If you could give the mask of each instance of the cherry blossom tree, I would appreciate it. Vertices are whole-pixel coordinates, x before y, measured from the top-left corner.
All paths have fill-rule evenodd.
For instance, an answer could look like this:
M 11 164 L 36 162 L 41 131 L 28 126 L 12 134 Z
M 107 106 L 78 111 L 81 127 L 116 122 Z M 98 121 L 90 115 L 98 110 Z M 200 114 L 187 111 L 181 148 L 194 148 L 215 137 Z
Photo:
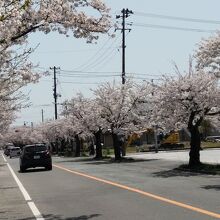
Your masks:
M 68 35 L 70 30 L 76 38 L 86 38 L 89 42 L 97 38 L 97 33 L 106 33 L 109 29 L 111 25 L 108 14 L 109 10 L 101 0 L 30 0 L 3 0 L 0 4 L 0 25 L 1 35 L 0 42 L 5 46 L 13 44 L 22 44 L 26 40 L 29 33 L 37 31 L 41 31 L 47 34 L 52 31 L 57 31 L 61 34 Z
M 11 124 L 15 118 L 15 113 L 27 105 L 27 98 L 18 90 L 23 86 L 30 82 L 35 82 L 39 79 L 38 74 L 30 74 L 30 70 L 31 66 L 26 66 L 24 65 L 26 57 L 20 56 L 15 54 L 13 59 L 9 54 L 7 56 L 3 51 L 0 55 L 0 103 L 1 101 L 0 113 L 4 118 L 1 117 L 1 123 L 6 123 Z M 1 128 L 7 129 L 7 125 Z
M 9 126 L 13 121 L 15 117 L 15 114 L 14 107 L 11 102 L 12 101 L 6 100 L 1 100 L 0 98 L 0 133 L 2 133 L 9 128 Z
M 89 98 L 85 98 L 82 93 L 78 93 L 76 96 L 69 101 L 65 101 L 63 104 L 64 106 L 63 115 L 65 115 L 70 121 L 74 121 L 75 124 L 79 124 L 77 130 L 80 131 L 80 135 L 84 135 L 86 137 L 92 137 L 89 139 L 91 139 L 95 138 L 96 150 L 96 159 L 101 159 L 102 157 L 102 153 L 101 136 L 102 130 L 103 120 L 101 117 L 99 105 L 95 102 L 95 100 Z M 89 141 L 92 142 L 92 140 Z
M 3 93 L 7 92 L 7 97 L 9 97 L 15 101 L 13 96 L 18 89 L 31 82 L 36 82 L 39 77 L 39 74 L 33 71 L 33 64 L 28 61 L 28 55 L 34 50 L 27 47 L 28 39 L 29 34 L 38 31 L 47 34 L 54 31 L 67 36 L 71 34 L 76 38 L 86 38 L 88 43 L 97 39 L 99 33 L 106 33 L 112 25 L 110 19 L 109 10 L 101 0 L 21 0 L 2 0 L 0 3 L 0 80 L 0 98 L 3 97 Z M 18 92 L 15 97 L 19 97 Z
M 36 129 L 40 132 L 43 138 L 43 142 L 48 143 L 48 145 L 50 145 L 52 151 L 57 153 L 58 154 L 61 149 L 61 152 L 63 147 L 62 142 L 63 140 L 67 140 L 68 138 L 68 126 L 67 121 L 63 118 L 60 119 L 39 124 Z
M 189 159 L 189 166 L 192 167 L 200 164 L 200 151 L 201 139 L 199 131 L 199 127 L 204 119 L 213 119 L 218 120 L 220 113 L 220 90 L 215 76 L 202 70 L 195 71 L 190 64 L 189 72 L 181 74 L 177 68 L 177 75 L 175 76 L 164 77 L 162 83 L 156 87 L 154 95 L 155 97 L 155 107 L 153 112 L 154 117 L 152 119 L 161 127 L 168 130 L 176 128 L 187 127 L 191 135 Z
M 131 81 L 127 81 L 125 85 L 118 84 L 114 82 L 112 83 L 106 83 L 98 87 L 94 92 L 97 103 L 101 109 L 101 117 L 104 119 L 103 128 L 110 131 L 112 135 L 115 157 L 116 161 L 121 159 L 121 147 L 119 141 L 119 136 L 125 136 L 133 132 L 138 130 L 142 127 L 144 122 L 146 123 L 146 118 L 148 118 L 146 108 L 142 108 L 148 103 L 147 97 L 151 94 L 149 87 L 145 85 L 136 85 Z
M 204 69 L 212 74 L 214 73 L 216 76 L 220 77 L 220 32 L 217 32 L 216 34 L 212 36 L 207 39 L 203 39 L 198 45 L 198 47 L 195 53 L 195 56 L 197 60 L 197 69 Z
M 24 145 L 36 143 L 44 142 L 42 134 L 36 129 L 32 127 L 26 126 L 18 126 L 20 127 L 15 127 L 8 129 L 7 133 L 6 133 L 3 135 L 5 142 L 8 142 L 12 143 L 16 146 L 23 147 Z

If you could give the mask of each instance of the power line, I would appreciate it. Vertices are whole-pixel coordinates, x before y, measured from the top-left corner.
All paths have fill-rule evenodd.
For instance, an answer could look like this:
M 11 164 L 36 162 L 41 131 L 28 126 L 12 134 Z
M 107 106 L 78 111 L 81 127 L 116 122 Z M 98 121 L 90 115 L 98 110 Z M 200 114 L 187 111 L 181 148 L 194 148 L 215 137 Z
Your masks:
M 96 83 L 95 82 L 93 83 L 89 82 L 91 83 L 87 82 L 75 82 L 67 81 L 69 82 L 65 81 L 60 81 L 60 83 L 69 84 L 79 84 L 84 85 L 82 84 L 89 85 L 98 85 L 103 83 L 104 82 Z
M 193 28 L 188 28 L 173 26 L 159 25 L 151 24 L 137 23 L 133 23 L 133 26 L 136 26 L 150 28 L 162 29 L 177 30 L 182 31 L 197 32 L 203 32 L 212 33 L 217 31 L 215 30 L 208 30 Z
M 80 67 L 77 69 L 87 70 L 85 69 L 90 69 L 95 67 L 108 58 L 115 49 L 116 48 L 112 46 L 116 44 L 119 37 L 118 35 L 112 42 L 109 47 L 109 48 L 113 48 L 113 49 L 109 51 L 110 50 L 105 50 L 101 52 L 101 51 L 100 49 L 100 53 L 96 53 L 92 58 L 90 63 L 87 61 L 82 69 L 82 66 L 80 69 Z M 99 56 L 96 56 L 97 55 Z
M 97 78 L 101 77 L 101 78 L 105 77 L 109 77 L 120 76 L 119 74 L 105 75 L 90 75 L 86 74 L 88 75 L 77 74 L 79 75 L 75 74 L 76 75 L 68 74 L 60 74 L 61 77 L 71 77 L 75 78 L 73 77 L 80 78 Z
M 88 59 L 84 63 L 77 67 L 77 69 L 83 69 L 91 62 L 96 58 L 96 56 L 100 54 L 101 52 L 112 38 L 112 37 L 109 36 L 108 38 L 103 44 L 99 50 Z M 110 45 L 108 48 L 109 48 L 112 46 Z
M 134 11 L 134 15 L 140 16 L 151 17 L 162 19 L 176 20 L 183 21 L 191 22 L 202 23 L 216 24 L 220 24 L 220 21 L 214 20 L 210 20 L 194 18 L 190 18 L 175 16 L 163 15 L 159 14 L 149 13 L 138 12 Z
M 119 73 L 121 72 L 113 71 L 88 71 L 74 70 L 67 70 L 61 69 L 60 72 L 69 73 L 81 73 L 79 74 L 84 73 L 89 73 L 94 74 L 92 73 L 99 74 L 100 73 L 101 74 L 105 73 L 109 74 L 114 73 Z
M 108 74 L 112 76 L 116 74 L 121 74 L 121 72 L 117 71 L 87 71 L 66 69 L 59 69 L 59 75 L 75 75 L 80 76 L 84 75 L 88 76 L 88 74 L 95 74 L 99 74 L 103 76 L 107 76 L 104 74 Z M 127 72 L 127 74 L 132 75 L 138 75 L 155 76 L 162 76 L 163 74 L 143 73 L 145 72 Z M 38 67 L 42 69 L 48 69 L 45 67 Z M 93 75 L 89 75 L 91 76 Z
M 80 49 L 82 50 L 78 49 L 80 50 L 58 50 L 44 51 L 37 51 L 34 53 L 39 53 L 43 54 L 46 53 L 44 54 L 51 53 L 76 53 L 85 52 L 92 51 L 96 51 L 99 49 Z M 102 48 L 105 49 L 110 49 L 110 47 L 106 47 L 108 48 Z
M 105 65 L 111 61 L 113 57 L 116 57 L 114 56 L 118 51 L 118 47 L 117 50 L 114 49 L 109 52 L 107 56 L 105 56 L 97 63 L 95 64 L 97 65 L 92 66 L 93 70 L 94 68 L 96 69 L 100 69 Z
M 95 84 L 97 85 L 102 83 L 104 82 L 96 83 L 98 82 L 91 83 L 93 82 L 85 82 L 73 81 L 75 82 L 71 81 L 60 81 L 59 79 L 59 83 L 72 84 L 92 84 L 90 85 Z M 44 82 L 51 82 L 51 80 L 41 80 Z

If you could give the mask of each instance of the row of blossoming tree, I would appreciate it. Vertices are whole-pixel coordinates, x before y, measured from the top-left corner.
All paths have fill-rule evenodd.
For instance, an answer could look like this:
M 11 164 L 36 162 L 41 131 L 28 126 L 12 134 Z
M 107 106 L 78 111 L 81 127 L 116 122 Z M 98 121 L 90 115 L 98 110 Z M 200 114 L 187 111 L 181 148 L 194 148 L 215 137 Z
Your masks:
M 127 136 L 136 131 L 151 127 L 157 125 L 165 131 L 183 128 L 187 128 L 191 135 L 191 144 L 189 166 L 196 166 L 201 163 L 199 154 L 201 141 L 200 138 L 199 127 L 204 119 L 209 119 L 218 126 L 219 118 L 220 91 L 218 86 L 217 79 L 213 74 L 207 73 L 201 70 L 195 71 L 189 67 L 189 72 L 182 74 L 178 71 L 176 76 L 164 76 L 163 81 L 158 85 L 153 85 L 149 83 L 137 84 L 129 80 L 123 85 L 115 83 L 106 83 L 99 86 L 94 92 L 94 98 L 87 98 L 80 94 L 70 100 L 64 101 L 62 115 L 59 120 L 43 123 L 33 129 L 24 127 L 8 134 L 9 139 L 14 142 L 19 141 L 24 141 L 25 143 L 42 142 L 55 143 L 58 139 L 67 143 L 76 142 L 76 147 L 75 156 L 80 156 L 80 140 L 84 139 L 95 138 L 96 142 L 96 158 L 102 158 L 101 133 L 109 132 L 112 137 L 115 157 L 116 161 L 121 159 L 121 153 L 119 139 L 120 135 Z
M 136 131 L 157 125 L 165 131 L 186 127 L 191 135 L 189 165 L 196 166 L 200 164 L 200 141 L 199 127 L 204 119 L 209 119 L 219 127 L 220 103 L 220 92 L 217 77 L 219 73 L 220 55 L 220 38 L 219 33 L 207 40 L 203 40 L 195 54 L 197 64 L 195 69 L 190 61 L 189 71 L 181 73 L 176 66 L 176 74 L 172 76 L 163 76 L 159 84 L 153 85 L 146 82 L 139 84 L 127 80 L 126 84 L 106 83 L 95 89 L 93 98 L 87 98 L 80 94 L 63 103 L 64 108 L 59 120 L 43 123 L 34 128 L 25 127 L 12 129 L 6 135 L 5 132 L 15 117 L 15 112 L 25 105 L 25 97 L 18 90 L 28 83 L 37 81 L 40 74 L 33 72 L 33 64 L 28 61 L 28 55 L 34 50 L 27 47 L 28 35 L 37 31 L 41 31 L 47 34 L 53 30 L 68 36 L 72 31 L 74 38 L 86 38 L 89 42 L 97 39 L 97 33 L 107 33 L 111 25 L 108 10 L 101 0 L 26 0 L 20 1 L 16 0 L 0 1 L 0 85 L 0 126 L 1 132 L 8 141 L 19 144 L 25 144 L 39 142 L 57 143 L 59 141 L 68 143 L 71 147 L 73 140 L 76 144 L 76 156 L 80 156 L 80 143 L 81 139 L 96 138 L 96 158 L 102 158 L 101 133 L 110 132 L 112 136 L 115 156 L 116 161 L 121 159 L 119 136 L 126 136 Z M 90 17 L 82 8 L 89 8 L 95 10 L 98 17 L 94 17 L 94 12 Z

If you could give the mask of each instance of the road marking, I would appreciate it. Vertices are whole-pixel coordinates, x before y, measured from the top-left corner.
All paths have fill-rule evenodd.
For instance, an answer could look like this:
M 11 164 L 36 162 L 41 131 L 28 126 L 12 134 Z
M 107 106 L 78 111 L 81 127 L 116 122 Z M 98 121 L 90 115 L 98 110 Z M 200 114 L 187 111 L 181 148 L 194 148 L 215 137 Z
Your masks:
M 30 201 L 29 200 L 28 204 L 32 212 L 36 218 L 38 220 L 44 220 L 44 219 L 36 206 L 34 202 Z
M 16 182 L 19 187 L 19 188 L 23 195 L 25 200 L 27 201 L 31 201 L 32 200 L 28 193 L 18 178 L 11 167 L 9 163 L 7 163 L 7 165 L 10 171 Z
M 43 216 L 41 214 L 35 204 L 32 200 L 27 191 L 22 184 L 18 178 L 10 165 L 5 158 L 3 154 L 2 155 L 2 156 L 6 163 L 10 171 L 18 186 L 24 197 L 25 201 L 27 201 L 27 203 L 36 219 L 37 220 L 44 220 Z
M 91 179 L 101 182 L 118 187 L 123 189 L 137 193 L 154 199 L 168 203 L 182 208 L 188 209 L 192 211 L 198 212 L 198 213 L 210 216 L 216 218 L 220 219 L 220 215 L 219 213 L 215 213 L 207 210 L 196 207 L 183 203 L 160 196 L 147 192 L 134 188 L 124 185 L 114 182 L 103 179 L 93 176 L 87 174 L 72 170 L 66 168 L 59 165 L 57 165 L 53 164 L 54 167 L 58 168 L 71 173 L 85 177 Z
M 2 156 L 5 162 L 7 162 L 7 161 L 3 154 L 2 155 Z

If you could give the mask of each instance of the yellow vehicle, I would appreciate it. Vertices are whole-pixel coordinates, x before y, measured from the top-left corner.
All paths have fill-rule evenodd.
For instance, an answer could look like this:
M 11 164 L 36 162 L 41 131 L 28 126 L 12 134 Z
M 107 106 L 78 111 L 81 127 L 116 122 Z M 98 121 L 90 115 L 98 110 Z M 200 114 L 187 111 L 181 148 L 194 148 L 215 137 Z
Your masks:
M 139 146 L 140 149 L 144 148 L 138 145 L 143 145 L 142 144 L 143 140 L 148 146 L 151 145 L 150 149 L 154 149 L 155 147 L 155 141 L 154 130 L 152 129 L 147 129 L 142 131 L 133 133 L 129 136 L 125 146 L 127 147 L 133 144 L 136 144 L 134 145 Z M 164 135 L 161 133 L 159 134 L 157 139 L 158 141 L 158 145 L 159 149 L 169 149 L 184 148 L 184 144 L 181 144 L 180 141 L 180 136 L 178 131 L 172 131 Z M 144 139 L 147 135 L 147 139 L 145 141 Z
M 160 142 L 160 148 L 165 148 L 163 149 L 170 148 L 184 148 L 184 144 L 181 144 L 180 141 L 180 136 L 178 131 L 172 131 L 170 132 L 164 136 L 162 140 Z

